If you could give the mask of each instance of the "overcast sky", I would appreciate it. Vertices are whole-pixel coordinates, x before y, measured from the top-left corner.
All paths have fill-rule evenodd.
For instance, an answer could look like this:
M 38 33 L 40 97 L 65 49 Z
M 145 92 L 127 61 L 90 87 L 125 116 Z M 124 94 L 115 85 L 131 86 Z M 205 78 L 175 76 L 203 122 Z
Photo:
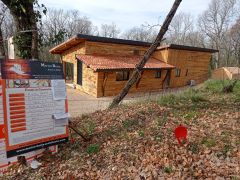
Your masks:
M 130 28 L 134 26 L 138 26 L 146 22 L 150 24 L 154 24 L 161 23 L 170 9 L 174 0 L 41 0 L 38 2 L 42 3 L 49 8 L 55 8 L 68 10 L 69 9 L 76 9 L 80 11 L 84 15 L 90 18 L 93 23 L 98 26 L 104 23 L 110 24 L 108 23 L 114 22 L 123 30 Z M 183 0 L 178 11 L 189 13 L 193 14 L 195 17 L 206 9 L 211 0 Z

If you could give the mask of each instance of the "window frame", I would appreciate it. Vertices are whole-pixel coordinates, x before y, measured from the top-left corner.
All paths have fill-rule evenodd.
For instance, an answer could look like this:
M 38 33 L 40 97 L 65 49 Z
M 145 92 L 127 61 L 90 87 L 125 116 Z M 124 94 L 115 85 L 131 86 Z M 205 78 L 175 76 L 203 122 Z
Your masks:
M 176 68 L 175 71 L 175 77 L 181 77 L 181 69 L 180 68 Z
M 130 72 L 128 71 L 117 71 L 116 74 L 116 81 L 125 81 L 129 80 Z M 117 74 L 119 73 L 121 77 L 119 79 L 119 76 Z
M 160 79 L 162 76 L 162 71 L 160 70 L 156 70 L 155 73 L 155 78 Z

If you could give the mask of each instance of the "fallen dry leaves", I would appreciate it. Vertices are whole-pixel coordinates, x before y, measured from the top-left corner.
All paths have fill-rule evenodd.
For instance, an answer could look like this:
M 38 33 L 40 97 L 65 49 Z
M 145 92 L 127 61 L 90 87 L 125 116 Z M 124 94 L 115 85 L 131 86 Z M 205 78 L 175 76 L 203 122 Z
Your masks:
M 90 142 L 85 142 L 73 132 L 70 142 L 66 145 L 61 145 L 58 154 L 53 156 L 47 155 L 38 160 L 43 164 L 38 170 L 33 170 L 27 167 L 12 167 L 4 177 L 11 179 L 120 179 L 204 179 L 208 178 L 213 179 L 235 179 L 240 178 L 240 127 L 239 104 L 228 97 L 218 96 L 210 97 L 208 102 L 180 104 L 182 105 L 163 107 L 156 102 L 146 102 L 125 106 L 110 110 L 101 111 L 78 118 L 72 119 L 80 128 L 91 122 L 92 126 L 84 131 L 92 134 L 92 138 Z M 173 131 L 179 124 L 183 124 L 188 127 L 188 142 L 182 146 L 179 145 L 173 135 Z M 93 144 L 98 145 L 88 151 L 93 153 L 87 153 L 88 148 Z

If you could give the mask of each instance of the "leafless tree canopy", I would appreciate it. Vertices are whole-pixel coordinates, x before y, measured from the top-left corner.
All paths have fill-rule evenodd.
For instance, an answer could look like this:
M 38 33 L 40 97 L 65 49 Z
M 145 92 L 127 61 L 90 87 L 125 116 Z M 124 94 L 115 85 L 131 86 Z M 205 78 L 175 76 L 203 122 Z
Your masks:
M 111 23 L 113 24 L 102 24 L 101 26 L 100 35 L 104 37 L 115 38 L 117 38 L 119 36 L 120 32 L 120 30 L 114 22 Z
M 216 67 L 217 67 L 225 65 L 229 65 L 230 61 L 229 53 L 230 53 L 228 45 L 224 48 L 225 45 L 230 43 L 231 44 L 229 41 L 229 30 L 231 26 L 235 20 L 236 8 L 237 1 L 235 0 L 227 0 L 229 1 L 221 0 L 212 0 L 208 8 L 199 18 L 199 29 L 208 39 L 209 46 L 211 46 L 216 49 L 220 50 L 221 53 L 216 57 L 216 63 L 215 61 Z
M 9 11 L 5 5 L 0 1 L 0 56 L 4 56 L 7 52 L 6 43 L 7 38 L 11 37 L 14 33 L 13 19 L 12 18 Z
M 134 27 L 130 29 L 123 33 L 122 38 L 131 40 L 144 41 L 149 42 L 153 42 L 155 39 L 157 35 L 157 32 L 155 28 L 145 27 L 147 26 L 142 25 L 139 27 Z
M 240 24 L 240 0 L 212 0 L 207 9 L 203 13 L 196 17 L 191 14 L 183 12 L 178 13 L 174 18 L 165 37 L 166 40 L 162 43 L 170 43 L 212 48 L 220 49 L 220 53 L 214 57 L 214 67 L 238 65 L 240 54 L 239 46 L 240 44 Z M 155 25 L 150 25 L 146 22 L 139 26 L 123 30 L 118 27 L 117 22 L 107 23 L 103 24 L 98 27 L 87 17 L 77 10 L 48 9 L 46 16 L 43 16 L 42 22 L 42 26 L 39 25 L 42 43 L 43 45 L 40 52 L 40 58 L 44 60 L 58 60 L 59 58 L 49 54 L 48 50 L 53 47 L 72 36 L 79 33 L 91 35 L 96 35 L 108 37 L 151 42 L 156 38 L 157 32 L 162 23 L 158 23 Z M 13 21 L 8 9 L 0 2 L 0 28 L 1 26 L 0 37 L 1 41 L 6 45 L 6 41 L 3 41 L 15 33 Z M 1 54 L 3 54 L 3 50 L 0 50 Z

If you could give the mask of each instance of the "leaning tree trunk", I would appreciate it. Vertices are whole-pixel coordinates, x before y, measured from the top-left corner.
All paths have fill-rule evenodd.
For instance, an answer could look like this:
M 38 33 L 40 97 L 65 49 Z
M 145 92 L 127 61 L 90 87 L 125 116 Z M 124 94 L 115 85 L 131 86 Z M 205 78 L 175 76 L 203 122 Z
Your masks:
M 128 81 L 125 86 L 122 90 L 119 95 L 114 98 L 109 108 L 113 108 L 119 104 L 128 93 L 130 89 L 137 81 L 143 69 L 143 68 L 148 60 L 156 49 L 160 43 L 162 41 L 163 37 L 167 31 L 170 24 L 182 0 L 175 0 L 175 1 L 163 24 L 154 42 L 147 51 L 144 55 L 141 61 L 137 64 L 135 69 L 131 77 Z
M 20 57 L 25 58 L 32 59 L 30 58 L 37 59 L 38 57 L 38 40 L 37 23 L 37 19 L 36 14 L 34 10 L 33 3 L 35 1 L 23 0 L 17 0 L 19 1 L 11 0 L 2 0 L 3 3 L 9 8 L 10 12 L 12 15 L 15 23 L 16 29 L 16 35 L 14 38 L 14 44 L 16 44 L 19 54 Z M 18 5 L 21 4 L 21 6 Z

